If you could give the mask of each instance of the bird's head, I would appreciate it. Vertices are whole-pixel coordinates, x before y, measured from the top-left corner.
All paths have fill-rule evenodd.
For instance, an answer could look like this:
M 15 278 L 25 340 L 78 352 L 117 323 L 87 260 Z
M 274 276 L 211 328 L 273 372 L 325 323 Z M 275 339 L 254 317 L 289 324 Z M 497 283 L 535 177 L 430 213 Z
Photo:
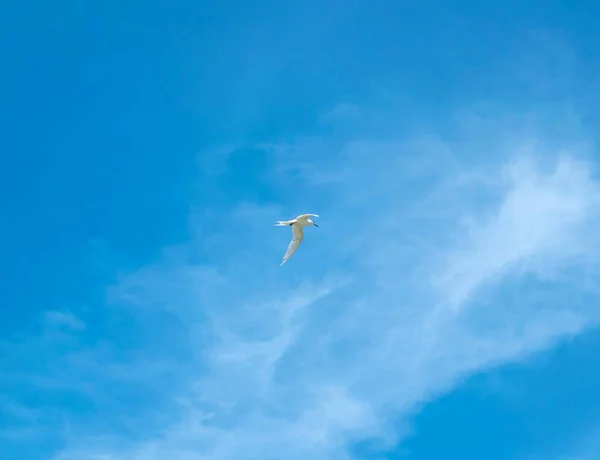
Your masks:
M 316 227 L 319 228 L 319 227 L 313 220 L 309 219 L 308 218 L 308 222 L 311 226 L 312 225 Z

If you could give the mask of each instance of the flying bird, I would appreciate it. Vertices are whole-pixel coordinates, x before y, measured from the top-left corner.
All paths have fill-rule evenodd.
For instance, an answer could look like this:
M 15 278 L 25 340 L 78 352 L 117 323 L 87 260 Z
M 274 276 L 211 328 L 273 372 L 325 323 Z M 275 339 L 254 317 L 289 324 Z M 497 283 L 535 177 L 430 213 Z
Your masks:
M 310 217 L 320 217 L 315 214 L 304 214 L 298 216 L 294 219 L 287 221 L 277 221 L 275 226 L 292 226 L 292 239 L 280 265 L 281 266 L 287 262 L 292 255 L 296 252 L 302 241 L 304 236 L 304 232 L 303 228 L 306 226 L 314 226 L 318 228 L 318 225 Z

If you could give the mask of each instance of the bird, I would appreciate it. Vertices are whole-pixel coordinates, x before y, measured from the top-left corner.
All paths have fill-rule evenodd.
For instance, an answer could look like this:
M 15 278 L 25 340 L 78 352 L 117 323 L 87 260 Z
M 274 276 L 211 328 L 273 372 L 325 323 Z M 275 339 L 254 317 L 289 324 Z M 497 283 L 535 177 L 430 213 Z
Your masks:
M 275 226 L 292 226 L 292 239 L 289 245 L 281 263 L 280 266 L 283 266 L 296 251 L 300 245 L 304 237 L 304 232 L 303 228 L 306 226 L 311 226 L 320 227 L 310 218 L 315 217 L 320 217 L 316 214 L 302 214 L 291 220 L 285 221 L 276 221 Z

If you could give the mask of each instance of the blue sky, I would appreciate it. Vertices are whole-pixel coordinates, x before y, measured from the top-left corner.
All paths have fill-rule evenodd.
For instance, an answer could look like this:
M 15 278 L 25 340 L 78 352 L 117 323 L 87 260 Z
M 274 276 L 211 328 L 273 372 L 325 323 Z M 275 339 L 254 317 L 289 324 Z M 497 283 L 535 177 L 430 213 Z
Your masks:
M 2 193 L 0 367 L 0 458 L 8 460 L 242 460 L 246 459 L 585 460 L 600 457 L 600 331 L 600 179 L 598 166 L 600 6 L 588 1 L 469 2 L 417 1 L 199 2 L 47 2 L 33 1 L 0 6 L 0 45 L 4 63 L 0 77 L 0 189 Z M 309 228 L 302 249 L 283 267 L 278 267 L 291 233 L 271 224 L 307 212 L 320 214 L 319 229 Z

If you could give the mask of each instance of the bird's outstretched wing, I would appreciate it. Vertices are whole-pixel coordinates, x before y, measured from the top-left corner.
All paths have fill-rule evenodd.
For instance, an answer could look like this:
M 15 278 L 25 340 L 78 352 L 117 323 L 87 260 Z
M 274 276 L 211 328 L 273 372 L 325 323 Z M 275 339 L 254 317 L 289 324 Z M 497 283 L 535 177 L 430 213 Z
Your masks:
M 297 220 L 305 218 L 318 217 L 320 216 L 316 214 L 304 214 L 297 216 Z
M 297 250 L 303 240 L 304 234 L 302 227 L 298 225 L 294 225 L 292 228 L 293 237 L 291 241 L 280 265 L 285 264 L 289 259 Z
M 291 219 L 293 220 L 283 221 L 278 221 L 273 225 L 278 226 L 290 226 L 297 222 L 297 219 Z

